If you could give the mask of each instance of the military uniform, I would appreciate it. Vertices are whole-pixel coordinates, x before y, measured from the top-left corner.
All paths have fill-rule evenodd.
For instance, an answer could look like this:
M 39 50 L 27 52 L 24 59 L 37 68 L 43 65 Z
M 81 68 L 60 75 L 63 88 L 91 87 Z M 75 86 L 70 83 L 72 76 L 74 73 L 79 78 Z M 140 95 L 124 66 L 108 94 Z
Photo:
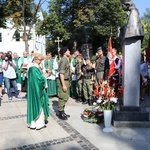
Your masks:
M 96 79 L 99 84 L 100 84 L 100 79 L 102 79 L 106 80 L 107 75 L 106 70 L 109 69 L 109 61 L 108 57 L 104 56 L 100 57 L 102 58 L 98 58 L 98 60 L 96 62 L 96 68 L 95 66 L 96 74 Z
M 85 101 L 84 99 L 84 104 L 90 103 L 88 104 L 91 105 L 92 103 L 93 89 L 93 84 L 91 84 L 91 80 L 93 75 L 94 75 L 94 68 L 90 67 L 92 66 L 86 65 L 82 65 L 81 69 L 83 73 L 83 93 L 84 97 Z
M 79 63 L 78 61 L 75 68 L 76 80 L 76 89 L 78 101 L 82 101 L 83 94 L 83 90 L 82 89 L 83 87 L 82 88 L 83 85 L 83 81 L 81 71 L 81 67 L 83 63 L 81 62 Z
M 64 76 L 65 86 L 66 84 L 67 89 L 69 89 L 70 85 L 70 68 L 69 59 L 67 57 L 63 56 L 60 60 L 58 69 L 59 71 L 59 79 L 57 80 L 58 92 L 58 97 L 59 99 L 58 104 L 59 118 L 65 120 L 67 119 L 67 116 L 64 111 L 65 105 L 69 98 L 68 92 L 64 92 L 62 89 L 62 84 L 60 78 L 60 74 L 63 74 Z

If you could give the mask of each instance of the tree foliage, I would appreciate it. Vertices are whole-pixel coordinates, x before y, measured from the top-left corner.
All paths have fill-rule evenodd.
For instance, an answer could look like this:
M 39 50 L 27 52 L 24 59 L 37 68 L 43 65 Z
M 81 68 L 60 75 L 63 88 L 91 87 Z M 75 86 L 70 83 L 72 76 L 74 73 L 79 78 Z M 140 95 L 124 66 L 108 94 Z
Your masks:
M 50 0 L 49 5 L 49 12 L 45 19 L 43 21 L 38 23 L 37 30 L 39 34 L 41 34 L 40 33 L 52 36 L 52 40 L 56 39 L 57 35 L 63 39 L 63 44 L 64 44 L 68 43 L 71 49 L 73 46 L 73 42 L 77 40 L 77 45 L 79 49 L 83 43 L 92 43 L 95 50 L 98 46 L 102 45 L 107 46 L 107 43 L 112 31 L 113 43 L 115 47 L 119 47 L 117 36 L 118 29 L 123 23 L 126 15 L 125 14 L 121 7 L 120 0 L 66 0 Z
M 6 20 L 5 15 L 6 17 L 5 10 L 6 0 L 2 0 L 4 1 L 0 1 L 0 27 L 5 28 L 6 26 Z
M 25 43 L 25 49 L 28 53 L 28 40 L 31 39 L 32 33 L 31 35 L 31 30 L 37 21 L 38 19 L 38 13 L 40 9 L 40 7 L 45 0 L 38 0 L 38 4 L 36 5 L 35 6 L 34 0 L 6 0 L 5 3 L 5 7 L 3 7 L 4 17 L 10 21 L 13 26 L 11 27 L 14 28 L 15 28 L 17 32 L 21 32 L 20 31 L 24 33 L 22 37 Z
M 150 9 L 147 8 L 145 13 L 144 14 L 142 18 L 141 18 L 144 31 L 144 35 L 145 33 L 144 38 L 142 44 L 142 50 L 146 49 L 148 45 L 148 41 L 150 36 Z

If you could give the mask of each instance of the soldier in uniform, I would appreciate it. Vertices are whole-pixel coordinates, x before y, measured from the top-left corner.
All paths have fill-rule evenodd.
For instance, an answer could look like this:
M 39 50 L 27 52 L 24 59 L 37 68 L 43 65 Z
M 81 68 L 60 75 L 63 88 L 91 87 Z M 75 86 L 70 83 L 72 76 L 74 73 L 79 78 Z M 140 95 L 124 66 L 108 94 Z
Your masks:
M 94 75 L 95 72 L 92 64 L 89 58 L 86 59 L 86 64 L 83 64 L 81 68 L 82 72 L 83 80 L 83 90 L 84 100 L 83 104 L 87 104 L 88 103 L 90 105 L 92 105 L 93 87 Z
M 70 53 L 69 49 L 66 47 L 62 47 L 60 50 L 60 55 L 62 56 L 60 61 L 59 64 L 58 68 L 59 72 L 59 80 L 57 80 L 58 92 L 58 99 L 59 97 L 58 106 L 58 110 L 59 112 L 58 117 L 63 120 L 67 120 L 70 116 L 66 114 L 64 110 L 66 102 L 67 102 L 69 98 L 68 91 L 68 90 L 70 86 L 70 80 L 71 76 L 70 69 L 69 59 Z
M 102 79 L 103 80 L 107 80 L 107 78 L 109 67 L 109 60 L 107 56 L 104 56 L 104 48 L 102 47 L 98 47 L 97 51 L 98 55 L 98 56 L 95 67 L 96 73 L 96 79 L 98 84 L 100 84 L 100 80 Z

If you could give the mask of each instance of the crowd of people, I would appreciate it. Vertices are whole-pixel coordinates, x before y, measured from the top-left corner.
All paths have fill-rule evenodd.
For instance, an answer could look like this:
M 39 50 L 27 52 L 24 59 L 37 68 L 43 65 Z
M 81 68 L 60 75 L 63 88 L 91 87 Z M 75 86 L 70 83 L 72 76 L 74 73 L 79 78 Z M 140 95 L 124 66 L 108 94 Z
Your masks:
M 93 105 L 93 88 L 95 84 L 101 85 L 102 81 L 108 81 L 111 77 L 117 82 L 121 84 L 122 80 L 122 68 L 123 62 L 122 55 L 117 55 L 117 49 L 113 48 L 112 51 L 113 59 L 109 59 L 106 54 L 106 49 L 101 46 L 97 48 L 97 53 L 92 58 L 88 57 L 84 58 L 83 55 L 76 49 L 72 55 L 67 47 L 62 47 L 59 52 L 59 55 L 52 56 L 52 52 L 49 52 L 44 56 L 38 53 L 34 53 L 33 50 L 30 55 L 25 51 L 23 52 L 23 56 L 19 57 L 17 53 L 13 53 L 10 51 L 6 53 L 0 52 L 0 94 L 1 100 L 3 95 L 2 92 L 2 86 L 3 84 L 5 89 L 8 96 L 8 100 L 12 100 L 13 94 L 16 98 L 20 99 L 19 92 L 25 92 L 26 94 L 25 98 L 27 98 L 27 124 L 30 129 L 39 129 L 44 128 L 47 121 L 49 114 L 49 102 L 48 97 L 57 96 L 58 98 L 58 117 L 63 120 L 67 120 L 70 116 L 65 113 L 65 107 L 66 103 L 70 97 L 74 98 L 76 102 L 84 104 Z M 140 64 L 141 73 L 140 100 L 144 100 L 145 89 L 149 79 L 148 68 L 148 64 L 144 58 L 144 54 L 141 54 L 141 66 Z M 110 64 L 110 60 L 114 67 L 114 72 L 109 76 Z

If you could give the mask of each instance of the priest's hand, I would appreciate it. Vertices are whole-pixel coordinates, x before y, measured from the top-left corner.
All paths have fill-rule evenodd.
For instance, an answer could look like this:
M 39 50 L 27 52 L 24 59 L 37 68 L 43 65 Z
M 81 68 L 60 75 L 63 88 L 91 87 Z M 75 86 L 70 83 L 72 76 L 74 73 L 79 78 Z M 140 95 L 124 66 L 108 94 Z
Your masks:
M 46 77 L 51 76 L 49 75 L 51 74 L 47 73 L 42 74 Z

